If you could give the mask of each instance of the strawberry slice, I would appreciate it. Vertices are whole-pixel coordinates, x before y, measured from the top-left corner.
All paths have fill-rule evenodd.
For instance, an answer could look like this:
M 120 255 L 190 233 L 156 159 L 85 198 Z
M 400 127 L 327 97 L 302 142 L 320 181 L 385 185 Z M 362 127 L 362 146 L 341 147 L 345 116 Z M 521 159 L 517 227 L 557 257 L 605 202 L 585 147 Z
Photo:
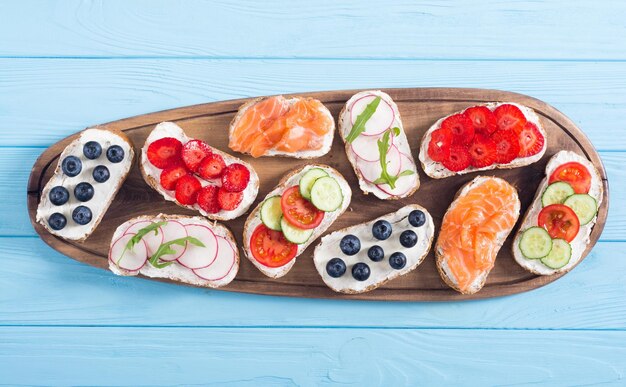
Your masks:
M 148 146 L 147 153 L 147 157 L 151 164 L 158 168 L 163 169 L 180 163 L 182 147 L 181 142 L 175 138 L 169 137 L 164 137 L 153 142 Z
M 440 128 L 435 130 L 431 133 L 431 138 L 429 143 L 427 152 L 429 157 L 436 162 L 441 162 L 446 159 L 447 159 L 450 153 L 450 147 L 452 143 L 452 136 L 449 132 L 444 130 Z
M 220 206 L 218 202 L 218 195 L 219 187 L 209 185 L 204 187 L 198 192 L 197 201 L 201 209 L 208 213 L 214 214 L 220 211 Z
M 497 107 L 494 111 L 496 118 L 497 125 L 498 129 L 505 130 L 513 130 L 517 132 L 521 131 L 527 121 L 522 111 L 516 106 L 509 104 L 504 104 Z
M 468 108 L 463 113 L 470 119 L 472 123 L 476 133 L 480 133 L 488 135 L 491 135 L 497 128 L 496 116 L 494 114 L 490 109 L 485 106 L 476 106 Z
M 163 169 L 160 176 L 160 183 L 163 188 L 167 190 L 174 190 L 176 187 L 176 183 L 180 177 L 184 176 L 188 173 L 186 169 L 183 165 L 176 165 Z
M 520 146 L 518 137 L 513 131 L 497 130 L 491 137 L 496 145 L 496 162 L 499 163 L 505 164 L 509 163 L 519 156 Z
M 175 192 L 175 197 L 177 201 L 181 204 L 186 205 L 192 205 L 196 203 L 198 193 L 202 188 L 201 184 L 198 179 L 192 175 L 188 174 L 179 178 L 176 183 Z
M 220 187 L 218 191 L 217 198 L 220 208 L 227 211 L 231 211 L 237 208 L 241 202 L 243 198 L 243 192 L 230 192 L 223 188 L 225 187 Z
M 474 136 L 474 129 L 471 121 L 468 117 L 463 114 L 459 113 L 460 114 L 455 114 L 443 120 L 441 124 L 441 128 L 445 131 L 449 131 L 453 137 L 453 143 L 464 144 L 470 144 Z
M 207 179 L 213 179 L 217 178 L 221 176 L 226 166 L 224 160 L 222 156 L 216 153 L 212 153 L 201 161 L 197 171 L 202 178 Z
M 231 192 L 240 192 L 244 190 L 247 186 L 249 182 L 250 178 L 250 173 L 248 169 L 243 165 L 239 163 L 234 163 L 226 167 L 222 175 L 222 186 L 226 191 Z
M 451 145 L 450 152 L 448 158 L 441 163 L 449 170 L 455 172 L 461 171 L 465 169 L 470 166 L 471 161 L 471 157 L 466 147 L 461 145 Z
M 519 134 L 519 144 L 520 146 L 519 157 L 527 157 L 532 156 L 540 152 L 543 147 L 545 142 L 545 138 L 539 130 L 536 125 L 531 122 L 527 122 L 524 127 Z
M 486 167 L 495 163 L 496 159 L 496 145 L 494 141 L 490 138 L 484 135 L 477 135 L 474 139 L 468 150 L 471 157 L 471 165 L 476 168 L 481 168 Z
M 202 160 L 206 157 L 212 153 L 210 146 L 203 141 L 199 140 L 190 140 L 183 146 L 182 153 L 182 158 L 185 164 L 190 171 L 196 172 Z

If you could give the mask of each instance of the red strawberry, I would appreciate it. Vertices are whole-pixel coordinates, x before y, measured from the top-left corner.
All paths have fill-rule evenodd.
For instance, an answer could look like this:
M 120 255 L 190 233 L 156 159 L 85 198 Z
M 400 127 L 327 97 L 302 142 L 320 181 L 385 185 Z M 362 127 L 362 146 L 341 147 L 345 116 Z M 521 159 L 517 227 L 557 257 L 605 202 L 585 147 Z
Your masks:
M 482 135 L 477 135 L 474 139 L 468 150 L 471 157 L 471 165 L 476 168 L 481 168 L 486 167 L 495 163 L 496 159 L 496 145 L 494 141 L 490 138 L 486 136 Z
M 441 163 L 449 170 L 455 172 L 461 171 L 465 169 L 470 166 L 471 161 L 471 157 L 466 147 L 461 145 L 452 145 L 450 149 L 449 157 Z
M 233 163 L 225 168 L 222 177 L 222 187 L 226 190 L 230 192 L 240 192 L 244 190 L 247 186 L 249 182 L 250 178 L 250 173 L 248 169 L 243 165 L 238 163 Z
M 513 130 L 519 132 L 524 126 L 527 121 L 522 111 L 517 107 L 513 105 L 509 104 L 504 104 L 497 107 L 494 111 L 496 118 L 497 125 L 498 129 L 507 130 Z
M 199 180 L 192 175 L 188 174 L 179 178 L 176 183 L 175 192 L 175 197 L 177 201 L 181 204 L 186 205 L 191 205 L 195 204 L 197 200 L 197 196 L 202 187 Z
M 474 129 L 471 121 L 468 117 L 463 114 L 455 114 L 443 120 L 441 124 L 441 128 L 451 133 L 453 137 L 453 143 L 470 144 L 474 136 Z
M 181 177 L 187 174 L 187 171 L 184 166 L 180 165 L 175 165 L 170 167 L 166 168 L 161 172 L 160 179 L 160 183 L 163 188 L 167 190 L 175 190 L 177 180 Z
M 479 132 L 484 134 L 491 135 L 497 128 L 496 117 L 492 111 L 485 106 L 476 106 L 468 108 L 463 112 L 472 122 L 475 132 Z
M 452 141 L 452 135 L 448 132 L 440 128 L 435 130 L 431 134 L 431 138 L 428 147 L 428 155 L 433 161 L 440 162 L 448 158 L 450 152 L 450 148 Z
M 212 153 L 202 160 L 198 168 L 199 175 L 205 179 L 212 179 L 217 178 L 221 176 L 223 171 L 226 166 L 222 156 L 216 153 Z
M 519 155 L 520 147 L 518 137 L 513 131 L 497 130 L 491 137 L 496 145 L 496 162 L 504 164 L 509 163 L 515 159 Z
M 519 137 L 520 152 L 519 150 L 519 157 L 528 157 L 536 154 L 540 152 L 544 145 L 545 141 L 544 137 L 535 124 L 528 122 L 520 132 Z
M 163 169 L 180 163 L 182 145 L 180 141 L 171 137 L 165 137 L 152 142 L 148 147 L 147 152 L 147 156 L 149 160 L 155 167 Z
M 243 197 L 243 192 L 231 192 L 227 191 L 224 187 L 220 187 L 218 191 L 217 198 L 219 205 L 221 209 L 229 211 L 233 210 L 237 208 L 241 202 Z
M 212 153 L 210 146 L 203 141 L 199 140 L 190 140 L 183 146 L 182 153 L 182 158 L 185 164 L 190 171 L 196 172 L 201 161 L 206 157 Z
M 219 212 L 220 208 L 218 201 L 218 195 L 219 187 L 215 186 L 208 185 L 201 189 L 198 194 L 197 199 L 198 204 L 205 212 L 213 214 Z

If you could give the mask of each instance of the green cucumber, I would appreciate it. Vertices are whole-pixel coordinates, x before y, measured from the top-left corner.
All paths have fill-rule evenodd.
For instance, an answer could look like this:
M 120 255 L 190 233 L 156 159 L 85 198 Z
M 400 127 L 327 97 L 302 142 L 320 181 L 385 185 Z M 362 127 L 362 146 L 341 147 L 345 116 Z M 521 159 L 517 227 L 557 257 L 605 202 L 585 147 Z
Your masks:
M 561 204 L 567 198 L 575 194 L 575 192 L 571 185 L 565 182 L 560 181 L 551 184 L 546 188 L 541 198 L 543 208 L 552 204 Z
M 260 217 L 263 224 L 272 230 L 281 231 L 281 220 L 282 216 L 281 201 L 281 196 L 273 196 L 264 200 L 261 206 L 260 213 Z
M 343 193 L 339 184 L 335 179 L 329 176 L 316 179 L 311 189 L 311 203 L 320 210 L 326 212 L 336 211 L 343 203 Z
M 552 249 L 549 254 L 545 258 L 541 258 L 541 262 L 548 267 L 552 269 L 559 269 L 567 265 L 571 257 L 571 253 L 572 249 L 570 244 L 566 241 L 562 239 L 554 239 L 552 242 Z
M 280 221 L 282 231 L 286 239 L 291 242 L 297 244 L 302 244 L 307 242 L 310 238 L 313 233 L 314 229 L 301 229 L 296 227 L 290 224 L 283 216 Z
M 320 168 L 311 168 L 300 178 L 299 185 L 299 189 L 301 196 L 308 200 L 312 199 L 311 198 L 311 189 L 315 181 L 319 178 L 326 176 L 329 176 L 327 172 Z
M 524 256 L 529 259 L 539 259 L 547 256 L 550 252 L 552 248 L 552 240 L 546 229 L 539 227 L 531 227 L 523 232 L 519 245 L 521 251 Z
M 564 202 L 565 205 L 569 207 L 575 212 L 579 219 L 580 225 L 584 225 L 589 223 L 595 216 L 597 212 L 597 203 L 595 199 L 591 196 L 587 194 L 574 194 L 567 198 Z

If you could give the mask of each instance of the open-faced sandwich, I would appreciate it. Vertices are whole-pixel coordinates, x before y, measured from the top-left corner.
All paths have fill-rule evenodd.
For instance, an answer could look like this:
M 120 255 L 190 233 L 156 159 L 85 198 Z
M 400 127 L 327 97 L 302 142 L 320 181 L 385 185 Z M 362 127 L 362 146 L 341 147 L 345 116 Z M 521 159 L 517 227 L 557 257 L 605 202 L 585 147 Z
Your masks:
M 291 172 L 282 178 L 280 182 L 250 214 L 244 226 L 243 241 L 244 252 L 250 261 L 262 272 L 269 277 L 276 278 L 284 276 L 294 265 L 297 257 L 318 237 L 329 228 L 334 221 L 347 209 L 351 199 L 351 188 L 341 174 L 329 166 L 310 164 Z
M 342 229 L 331 233 L 323 237 L 319 245 L 315 248 L 314 257 L 315 266 L 326 285 L 335 291 L 350 294 L 367 292 L 373 290 L 391 280 L 412 271 L 424 260 L 430 249 L 434 232 L 433 220 L 427 210 L 418 205 L 408 205 L 393 213 L 388 214 L 371 221 Z
M 424 134 L 420 148 L 419 159 L 426 174 L 433 178 L 443 178 L 455 175 L 498 168 L 514 168 L 528 165 L 537 161 L 543 156 L 547 147 L 546 133 L 537 115 L 531 108 L 513 103 L 494 103 L 474 106 L 440 119 Z
M 226 285 L 234 279 L 239 267 L 239 255 L 233 235 L 226 227 L 199 216 L 195 217 L 160 214 L 156 216 L 142 216 L 131 219 L 118 227 L 113 235 L 109 252 L 109 269 L 117 275 L 132 276 L 139 274 L 149 277 L 170 279 L 194 285 L 214 288 Z
M 512 246 L 514 258 L 522 267 L 538 275 L 549 275 L 568 271 L 577 264 L 590 241 L 590 234 L 596 222 L 597 211 L 602 201 L 603 193 L 602 181 L 598 172 L 589 160 L 571 151 L 559 151 L 548 161 L 546 168 L 546 177 L 541 181 L 536 195 L 521 224 Z
M 420 184 L 416 164 L 413 158 L 403 126 L 398 108 L 389 95 L 381 91 L 376 90 L 357 93 L 349 99 L 340 114 L 339 119 L 339 131 L 344 142 L 347 156 L 357 176 L 361 190 L 366 194 L 371 193 L 381 199 L 397 199 L 410 196 L 418 189 Z
M 235 151 L 249 154 L 254 157 L 269 156 L 283 156 L 306 159 L 316 158 L 324 155 L 329 152 L 333 140 L 335 125 L 334 119 L 328 109 L 318 100 L 312 98 L 296 97 L 287 98 L 280 95 L 256 99 L 242 105 L 230 125 L 229 132 L 229 147 Z
M 65 239 L 83 241 L 95 230 L 127 176 L 133 163 L 134 153 L 133 147 L 127 136 L 120 131 L 94 128 L 85 130 L 63 150 L 53 175 L 44 187 L 35 219 L 51 233 Z
M 199 212 L 210 219 L 227 220 L 241 216 L 250 206 L 258 194 L 259 178 L 250 164 L 210 146 L 202 140 L 189 138 L 177 124 L 170 122 L 162 122 L 153 129 L 142 148 L 141 171 L 145 181 L 168 201 L 172 201 L 179 205 Z

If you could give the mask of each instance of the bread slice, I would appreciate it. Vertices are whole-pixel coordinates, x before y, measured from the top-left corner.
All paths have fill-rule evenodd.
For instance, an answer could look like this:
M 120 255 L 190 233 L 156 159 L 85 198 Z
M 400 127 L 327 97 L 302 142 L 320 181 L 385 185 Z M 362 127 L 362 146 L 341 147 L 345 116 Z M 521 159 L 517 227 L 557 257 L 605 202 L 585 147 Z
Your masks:
M 217 236 L 218 236 L 229 242 L 234 252 L 234 261 L 231 266 L 226 275 L 221 278 L 214 280 L 207 280 L 200 277 L 194 273 L 194 271 L 185 267 L 176 261 L 172 264 L 163 268 L 156 268 L 147 261 L 141 269 L 134 271 L 125 270 L 119 267 L 111 257 L 109 257 L 109 268 L 114 274 L 125 276 L 135 276 L 139 274 L 147 277 L 168 279 L 202 287 L 216 288 L 224 286 L 231 282 L 235 277 L 238 271 L 240 261 L 236 242 L 233 235 L 229 229 L 219 223 L 208 221 L 205 217 L 195 216 L 172 215 L 160 214 L 155 216 L 141 216 L 130 219 L 117 228 L 112 238 L 111 246 L 123 235 L 130 226 L 138 222 L 143 222 L 176 221 L 184 225 L 192 224 L 196 224 L 204 226 L 208 228 Z
M 293 152 L 289 152 L 270 149 L 265 156 L 281 156 L 302 159 L 312 159 L 320 157 L 326 154 L 330 151 L 332 145 L 335 129 L 335 122 L 333 117 L 329 110 L 324 105 L 318 110 L 328 117 L 332 123 L 332 125 L 322 139 L 322 147 L 317 150 L 312 150 Z M 229 139 L 230 139 L 235 128 L 246 111 L 256 104 L 264 100 L 272 97 L 267 96 L 254 99 L 245 103 L 239 108 L 237 113 L 231 122 L 229 128 Z M 287 99 L 287 101 L 291 106 L 299 100 L 306 97 L 295 96 Z
M 349 185 L 340 173 L 330 166 L 318 164 L 310 164 L 303 167 L 296 169 L 284 176 L 273 190 L 266 195 L 265 199 L 275 196 L 280 196 L 286 189 L 298 184 L 301 177 L 308 171 L 313 168 L 319 168 L 325 171 L 338 182 L 343 194 L 343 201 L 340 207 L 336 210 L 332 212 L 326 212 L 323 220 L 319 226 L 315 228 L 313 233 L 306 243 L 298 245 L 297 254 L 293 259 L 283 266 L 274 268 L 268 267 L 257 261 L 252 254 L 250 247 L 250 240 L 255 228 L 261 224 L 260 211 L 263 202 L 259 203 L 255 209 L 249 215 L 244 226 L 243 239 L 243 244 L 244 252 L 248 259 L 265 275 L 272 278 L 279 278 L 287 274 L 296 262 L 296 258 L 312 243 L 331 226 L 334 221 L 347 209 L 350 203 L 352 193 Z
M 533 201 L 528 209 L 516 234 L 512 246 L 513 255 L 517 263 L 527 270 L 538 275 L 550 275 L 567 272 L 577 265 L 580 261 L 583 253 L 590 242 L 590 234 L 596 222 L 597 216 L 592 219 L 587 225 L 581 225 L 577 235 L 570 243 L 572 250 L 572 254 L 568 263 L 563 267 L 559 269 L 552 269 L 546 266 L 538 259 L 529 259 L 525 258 L 520 249 L 519 245 L 523 231 L 537 224 L 538 215 L 542 208 L 541 198 L 548 185 L 548 179 L 555 169 L 561 165 L 568 162 L 578 162 L 585 166 L 591 174 L 591 184 L 589 195 L 595 198 L 599 209 L 602 202 L 603 194 L 603 185 L 600 175 L 594 165 L 586 158 L 578 154 L 571 151 L 560 151 L 551 157 L 546 166 L 546 175 L 540 183 Z
M 219 220 L 223 221 L 233 219 L 238 217 L 245 213 L 254 201 L 258 193 L 259 183 L 258 175 L 252 166 L 238 158 L 212 147 L 212 151 L 222 157 L 227 165 L 234 163 L 239 163 L 244 165 L 250 172 L 250 180 L 248 185 L 243 192 L 243 198 L 241 203 L 235 210 L 229 211 L 221 210 L 216 213 L 208 213 L 201 208 L 197 203 L 193 205 L 184 205 L 179 203 L 175 197 L 175 191 L 164 189 L 160 183 L 160 176 L 162 169 L 156 167 L 149 162 L 147 155 L 147 151 L 150 144 L 159 139 L 166 137 L 176 138 L 184 144 L 191 140 L 177 124 L 170 122 L 162 122 L 155 127 L 147 138 L 142 150 L 140 165 L 140 169 L 143 177 L 147 184 L 162 195 L 165 200 L 171 201 L 182 207 L 196 211 L 210 219 Z M 222 184 L 218 178 L 210 182 L 198 177 L 198 179 L 204 187 L 210 184 L 217 185 Z
M 81 242 L 87 239 L 97 227 L 102 219 L 126 178 L 133 164 L 134 156 L 134 148 L 129 138 L 121 131 L 95 127 L 84 130 L 65 148 L 61 154 L 53 175 L 43 188 L 37 210 L 36 219 L 48 232 L 62 238 Z M 78 157 L 83 165 L 81 171 L 77 176 L 69 177 L 62 171 L 62 163 L 65 158 L 70 155 Z M 76 199 L 73 193 L 75 186 L 82 182 L 90 183 L 94 189 L 94 197 L 86 202 L 81 202 Z M 55 205 L 51 203 L 49 196 L 51 189 L 57 186 L 64 186 L 69 192 L 69 200 L 63 205 Z M 72 219 L 72 213 L 78 205 L 87 206 L 92 212 L 92 220 L 85 225 L 80 225 Z M 90 141 L 96 141 L 102 146 L 102 154 L 94 160 L 89 159 L 83 155 L 83 146 Z M 124 159 L 118 163 L 113 163 L 108 160 L 106 153 L 108 148 L 114 145 L 120 146 L 125 154 Z M 61 213 L 67 220 L 66 226 L 60 230 L 53 230 L 47 221 L 53 213 Z M 92 175 L 94 168 L 101 165 L 108 167 L 110 177 L 106 182 L 100 183 L 96 182 Z
M 426 209 L 416 204 L 404 206 L 395 212 L 381 216 L 371 221 L 348 227 L 331 233 L 324 236 L 316 247 L 314 253 L 314 264 L 323 281 L 334 291 L 349 294 L 364 293 L 375 289 L 396 278 L 412 271 L 420 265 L 430 250 L 434 234 L 434 224 L 432 218 Z M 339 246 L 341 239 L 349 234 L 359 237 L 361 248 L 357 254 L 350 256 L 343 253 Z M 374 238 L 372 234 L 372 227 L 375 222 L 382 219 L 390 222 L 393 230 L 391 236 L 383 241 Z M 326 266 L 332 258 L 340 258 L 346 263 L 346 271 L 340 278 L 333 278 L 327 273 Z M 370 268 L 370 277 L 364 281 L 357 281 L 351 274 L 351 269 L 358 262 L 366 263 Z M 409 248 L 404 247 L 398 242 L 400 234 L 408 229 L 415 232 L 417 236 L 417 244 Z M 395 252 L 402 252 L 406 257 L 406 266 L 398 270 L 392 268 L 389 263 L 389 256 Z M 425 215 L 426 221 L 421 227 L 413 227 L 408 220 L 409 214 L 416 210 L 421 210 Z M 375 262 L 368 258 L 368 249 L 375 245 L 382 247 L 385 253 L 385 258 L 381 261 Z
M 438 179 L 480 171 L 499 169 L 510 169 L 529 165 L 541 159 L 546 151 L 548 143 L 548 139 L 547 134 L 537 114 L 531 108 L 518 104 L 510 102 L 494 102 L 481 105 L 487 107 L 493 111 L 499 106 L 505 104 L 510 104 L 518 107 L 524 114 L 527 120 L 535 124 L 544 137 L 545 140 L 541 151 L 533 156 L 518 158 L 507 164 L 494 164 L 490 166 L 479 168 L 470 167 L 458 172 L 454 172 L 447 169 L 441 163 L 433 161 L 428 154 L 428 145 L 431 139 L 431 133 L 436 129 L 440 128 L 442 121 L 454 114 L 462 113 L 462 111 L 451 114 L 440 119 L 436 122 L 427 130 L 422 139 L 420 148 L 419 157 L 420 162 L 425 173 L 432 178 Z

